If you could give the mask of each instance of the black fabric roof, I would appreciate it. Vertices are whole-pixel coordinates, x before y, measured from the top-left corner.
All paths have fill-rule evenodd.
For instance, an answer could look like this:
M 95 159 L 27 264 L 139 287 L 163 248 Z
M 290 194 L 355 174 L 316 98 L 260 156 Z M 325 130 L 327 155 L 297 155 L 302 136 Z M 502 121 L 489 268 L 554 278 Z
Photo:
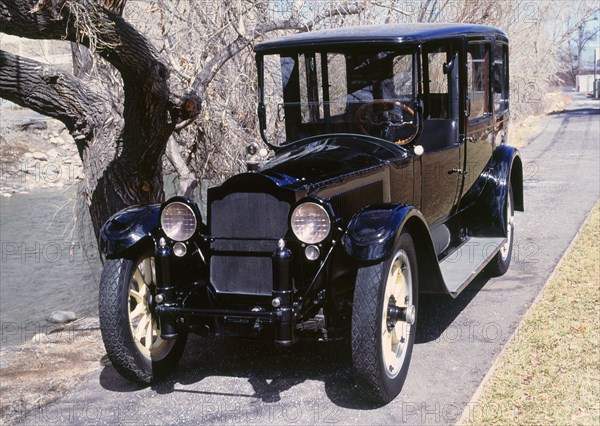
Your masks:
M 431 40 L 469 36 L 491 36 L 507 40 L 507 36 L 505 32 L 496 28 L 487 26 L 470 24 L 394 24 L 347 27 L 300 33 L 257 44 L 253 50 L 262 53 L 274 52 L 288 48 L 303 46 L 315 46 L 336 44 L 385 43 L 418 43 Z

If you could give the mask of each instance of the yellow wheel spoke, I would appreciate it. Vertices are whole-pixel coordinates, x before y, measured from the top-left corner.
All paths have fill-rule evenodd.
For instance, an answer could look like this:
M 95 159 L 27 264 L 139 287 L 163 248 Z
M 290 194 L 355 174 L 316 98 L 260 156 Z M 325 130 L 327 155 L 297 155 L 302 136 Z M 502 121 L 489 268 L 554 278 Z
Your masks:
M 149 304 L 151 293 L 151 287 L 156 281 L 154 258 L 149 257 L 141 260 L 133 272 L 133 276 L 129 285 L 129 292 L 128 309 L 130 329 L 138 350 L 142 355 L 151 360 L 158 359 L 162 359 L 167 356 L 175 341 L 164 340 L 160 338 L 160 332 L 157 319 L 153 318 L 149 308 Z
M 141 339 L 144 335 L 148 322 L 149 322 L 148 316 L 146 313 L 140 320 L 137 326 L 135 331 L 134 336 L 136 340 L 141 341 Z
M 147 324 L 145 337 L 145 341 L 144 345 L 146 349 L 150 350 L 152 346 L 152 340 L 153 322 L 151 319 Z
M 138 306 L 143 305 L 144 300 L 143 299 L 143 295 L 137 291 L 132 289 L 130 289 L 130 296 L 131 296 L 135 299 L 138 304 Z
M 130 320 L 136 318 L 141 315 L 145 314 L 146 308 L 143 303 L 138 303 L 134 310 L 130 312 Z
M 145 287 L 145 282 L 139 268 L 136 268 L 136 269 L 134 273 L 134 278 L 137 282 L 138 283 L 138 287 L 141 291 L 142 287 Z

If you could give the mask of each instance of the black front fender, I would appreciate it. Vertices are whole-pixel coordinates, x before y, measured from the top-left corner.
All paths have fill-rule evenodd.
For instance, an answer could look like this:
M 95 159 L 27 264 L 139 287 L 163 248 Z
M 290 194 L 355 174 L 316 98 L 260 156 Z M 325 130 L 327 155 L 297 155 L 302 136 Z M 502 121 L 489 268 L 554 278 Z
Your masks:
M 343 237 L 343 246 L 347 254 L 355 260 L 372 262 L 382 260 L 391 254 L 397 237 L 401 231 L 405 222 L 412 216 L 419 216 L 424 223 L 423 215 L 414 207 L 401 204 L 395 205 L 384 204 L 386 205 L 374 205 L 363 209 L 355 214 L 349 223 L 347 230 Z
M 158 226 L 160 204 L 154 204 L 154 205 L 130 207 L 120 211 L 114 215 L 105 223 L 101 229 L 100 242 L 102 252 L 109 258 L 133 258 L 145 251 L 154 251 L 154 242 L 152 233 Z
M 391 256 L 397 239 L 404 230 L 410 232 L 417 250 L 419 282 L 420 292 L 448 294 L 448 292 L 443 280 L 427 223 L 421 213 L 414 206 L 401 205 L 379 205 L 371 206 L 360 211 L 354 215 L 342 240 L 346 253 L 355 260 L 365 262 L 379 262 Z

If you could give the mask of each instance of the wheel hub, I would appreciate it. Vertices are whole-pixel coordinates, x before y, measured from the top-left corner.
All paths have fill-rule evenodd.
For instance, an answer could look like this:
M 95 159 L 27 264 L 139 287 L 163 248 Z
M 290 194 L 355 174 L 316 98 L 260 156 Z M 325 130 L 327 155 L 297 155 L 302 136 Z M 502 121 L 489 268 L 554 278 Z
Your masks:
M 409 325 L 414 325 L 416 318 L 416 310 L 414 305 L 409 305 L 405 307 L 399 307 L 394 304 L 396 302 L 390 301 L 387 312 L 387 319 L 388 331 L 391 331 L 395 326 L 396 322 L 400 321 L 404 321 Z

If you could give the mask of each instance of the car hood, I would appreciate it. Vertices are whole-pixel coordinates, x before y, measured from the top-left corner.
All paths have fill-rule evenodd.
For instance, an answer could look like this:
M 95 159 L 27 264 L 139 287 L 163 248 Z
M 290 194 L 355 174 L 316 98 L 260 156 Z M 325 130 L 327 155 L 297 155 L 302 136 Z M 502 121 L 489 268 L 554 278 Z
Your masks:
M 273 180 L 280 186 L 304 186 L 350 175 L 368 169 L 380 166 L 393 159 L 408 155 L 406 150 L 396 145 L 376 139 L 351 135 L 334 136 L 305 139 L 291 144 L 279 150 L 275 156 L 257 172 L 261 174 L 267 176 Z

